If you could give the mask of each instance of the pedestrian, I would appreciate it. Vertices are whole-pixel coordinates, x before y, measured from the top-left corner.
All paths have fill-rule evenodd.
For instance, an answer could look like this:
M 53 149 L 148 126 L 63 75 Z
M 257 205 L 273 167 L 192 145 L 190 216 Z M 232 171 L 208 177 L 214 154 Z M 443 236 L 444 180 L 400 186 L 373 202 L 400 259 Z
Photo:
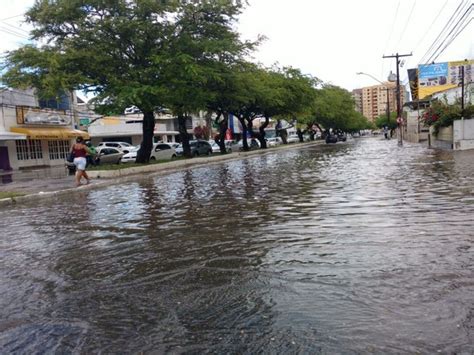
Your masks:
M 71 148 L 70 153 L 73 154 L 74 158 L 73 162 L 76 168 L 76 172 L 75 176 L 76 186 L 81 186 L 81 179 L 83 176 L 86 180 L 86 184 L 90 184 L 90 179 L 87 174 L 85 170 L 86 170 L 86 163 L 87 165 L 86 157 L 89 152 L 90 155 L 90 151 L 84 143 L 83 137 L 77 137 L 76 142 Z
M 87 147 L 89 151 L 86 156 L 86 163 L 87 161 L 86 167 L 90 165 L 97 165 L 97 152 L 95 148 L 91 143 L 92 142 L 88 141 L 84 143 Z

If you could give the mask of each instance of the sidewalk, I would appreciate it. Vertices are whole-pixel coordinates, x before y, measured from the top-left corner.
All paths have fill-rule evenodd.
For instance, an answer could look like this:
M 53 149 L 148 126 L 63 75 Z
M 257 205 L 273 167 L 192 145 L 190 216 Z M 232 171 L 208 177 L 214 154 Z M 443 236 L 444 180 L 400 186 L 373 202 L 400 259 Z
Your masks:
M 83 191 L 129 181 L 153 174 L 166 173 L 207 165 L 220 164 L 226 161 L 245 159 L 256 155 L 271 154 L 278 150 L 285 150 L 299 148 L 303 148 L 317 144 L 321 144 L 321 141 L 309 142 L 280 146 L 271 149 L 242 152 L 183 160 L 173 161 L 141 167 L 133 167 L 120 170 L 110 171 L 88 171 L 91 178 L 91 183 L 80 187 L 76 187 L 73 174 L 69 176 L 65 166 L 32 169 L 18 171 L 4 172 L 0 172 L 0 193 L 10 193 L 19 194 L 19 197 L 10 197 L 4 198 L 0 197 L 0 207 L 18 202 L 30 200 L 33 198 L 49 198 L 64 194 Z
M 74 176 L 68 176 L 64 166 L 58 167 L 37 168 L 25 170 L 6 172 L 0 172 L 0 192 L 12 192 L 24 194 L 28 194 L 61 190 L 75 187 Z

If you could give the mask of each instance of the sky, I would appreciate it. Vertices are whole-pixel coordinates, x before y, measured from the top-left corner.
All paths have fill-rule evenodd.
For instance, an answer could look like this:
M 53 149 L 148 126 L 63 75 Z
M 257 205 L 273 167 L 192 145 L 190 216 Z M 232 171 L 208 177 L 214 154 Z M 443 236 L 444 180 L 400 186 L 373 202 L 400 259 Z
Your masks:
M 406 81 L 406 69 L 413 68 L 429 59 L 430 53 L 426 56 L 428 50 L 447 24 L 458 6 L 465 10 L 470 6 L 472 0 L 269 0 L 248 0 L 248 4 L 239 18 L 237 28 L 243 39 L 255 40 L 260 35 L 264 35 L 266 39 L 253 54 L 253 60 L 268 66 L 277 63 L 282 66 L 291 66 L 300 69 L 303 73 L 313 75 L 325 81 L 349 90 L 378 83 L 369 76 L 355 74 L 359 72 L 367 73 L 381 81 L 385 81 L 391 71 L 395 72 L 395 58 L 383 59 L 383 55 L 402 54 L 414 54 L 410 57 L 406 57 L 400 72 L 402 82 Z M 29 26 L 23 22 L 22 14 L 33 5 L 34 0 L 1 0 L 2 9 L 0 17 L 0 52 L 10 51 L 27 42 Z M 434 61 L 439 62 L 469 59 L 474 59 L 474 21 L 471 21 L 467 26 Z M 472 19 L 474 15 L 474 7 L 467 16 Z M 443 33 L 451 31 L 449 26 Z M 453 23 L 457 22 L 458 16 L 453 19 Z

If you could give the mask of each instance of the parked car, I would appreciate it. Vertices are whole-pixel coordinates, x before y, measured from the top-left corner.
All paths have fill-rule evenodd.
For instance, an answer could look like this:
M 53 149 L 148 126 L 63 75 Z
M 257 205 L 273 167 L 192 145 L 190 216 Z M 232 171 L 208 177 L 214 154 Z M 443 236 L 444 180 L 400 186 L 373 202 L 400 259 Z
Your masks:
M 154 143 L 150 156 L 150 161 L 159 160 L 168 160 L 176 158 L 176 152 L 172 145 L 167 143 Z M 135 163 L 139 148 L 131 151 L 123 156 L 121 160 L 122 163 Z
M 255 138 L 250 138 L 252 139 L 247 139 L 247 143 L 251 151 L 252 150 L 259 149 L 260 147 L 260 142 Z M 243 151 L 243 140 L 240 140 L 238 143 L 239 150 L 242 151 Z
M 232 153 L 233 151 L 237 151 L 239 150 L 237 145 L 235 141 L 231 140 L 225 140 L 224 144 L 225 144 L 227 154 L 228 153 Z M 220 146 L 214 141 L 215 142 L 210 142 L 212 148 L 212 152 L 215 153 L 220 153 Z
M 133 149 L 134 146 L 126 142 L 101 142 L 97 145 L 97 149 L 100 149 L 104 147 L 110 147 L 115 148 L 119 150 L 125 154 L 129 152 Z
M 208 155 L 212 154 L 212 148 L 211 144 L 207 141 L 201 140 L 192 140 L 189 142 L 192 156 Z M 183 148 L 181 143 L 180 145 L 176 150 L 176 154 L 179 156 L 183 155 Z
M 121 160 L 124 154 L 125 153 L 117 148 L 111 147 L 98 147 L 97 149 L 97 153 L 99 164 L 111 164 L 120 163 Z
M 296 135 L 289 135 L 287 139 L 287 141 L 289 144 L 292 143 L 296 143 L 300 142 L 299 137 Z
M 325 139 L 326 144 L 335 143 L 337 143 L 338 139 L 338 136 L 336 134 L 332 133 L 328 133 Z
M 281 138 L 279 137 L 269 137 L 271 138 L 266 138 L 268 148 L 269 147 L 273 147 L 279 145 L 283 143 Z
M 108 147 L 103 147 L 96 150 L 97 153 L 94 161 L 94 165 L 109 164 L 118 164 L 121 160 L 124 155 L 124 153 L 120 151 L 116 148 Z M 76 167 L 73 162 L 70 162 L 66 160 L 65 165 L 70 174 L 75 173 Z M 90 165 L 89 159 L 86 167 Z
M 338 141 L 340 141 L 345 142 L 347 139 L 347 137 L 345 133 L 339 133 L 337 136 Z
M 133 105 L 129 107 L 124 110 L 124 114 L 134 114 L 141 113 L 140 109 L 136 106 Z

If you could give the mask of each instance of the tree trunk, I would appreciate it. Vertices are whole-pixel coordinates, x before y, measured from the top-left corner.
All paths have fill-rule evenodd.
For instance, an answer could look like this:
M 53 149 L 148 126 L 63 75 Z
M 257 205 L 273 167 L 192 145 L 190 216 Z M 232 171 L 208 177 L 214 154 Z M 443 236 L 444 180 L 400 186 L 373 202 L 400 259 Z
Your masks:
M 150 158 L 151 153 L 153 146 L 153 141 L 155 122 L 154 111 L 143 111 L 143 124 L 142 131 L 143 137 L 140 148 L 137 153 L 136 163 L 148 163 Z
M 283 144 L 288 144 L 288 132 L 286 128 L 280 131 L 280 136 L 282 140 Z
M 189 142 L 189 136 L 186 127 L 186 120 L 187 116 L 181 113 L 179 114 L 178 115 L 178 130 L 180 134 L 181 143 L 183 147 L 183 155 L 186 157 L 192 157 L 192 155 Z
M 224 113 L 223 115 L 223 119 L 222 120 L 218 122 L 219 126 L 219 139 L 218 144 L 220 148 L 220 152 L 221 154 L 225 154 L 227 153 L 225 145 L 225 138 L 228 127 L 228 114 Z
M 248 130 L 247 125 L 244 118 L 240 116 L 239 115 L 238 119 L 242 126 L 242 138 L 243 150 L 245 151 L 249 151 L 249 147 L 247 141 L 247 134 Z
M 269 119 L 266 115 L 265 117 L 265 120 L 263 124 L 259 127 L 259 135 L 256 137 L 259 139 L 261 147 L 261 149 L 266 149 L 267 147 L 267 143 L 265 138 L 266 132 L 265 134 L 265 129 L 268 125 L 269 123 Z
M 299 128 L 297 128 L 297 133 L 300 143 L 303 143 L 304 142 L 304 138 L 302 130 Z

